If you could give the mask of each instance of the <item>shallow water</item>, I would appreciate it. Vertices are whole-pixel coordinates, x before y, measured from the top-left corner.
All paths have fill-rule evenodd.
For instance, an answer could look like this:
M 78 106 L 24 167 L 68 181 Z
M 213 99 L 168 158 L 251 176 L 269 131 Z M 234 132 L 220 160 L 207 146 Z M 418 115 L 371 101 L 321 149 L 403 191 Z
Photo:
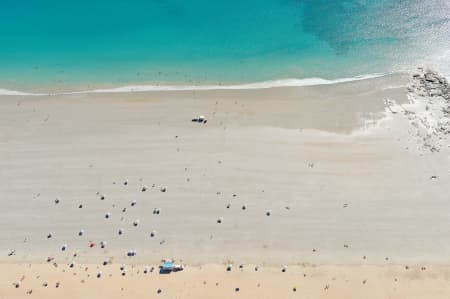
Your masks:
M 313 0 L 182 1 L 178 0 L 94 1 L 58 2 L 45 0 L 28 2 L 4 0 L 0 4 L 0 86 L 5 88 L 19 85 L 109 83 L 116 84 L 162 82 L 191 84 L 252 82 L 288 78 L 317 78 L 334 79 L 367 74 L 406 71 L 418 65 L 426 65 L 443 69 L 448 65 L 450 44 L 448 40 L 450 33 L 449 2 L 441 0 L 418 1 L 368 0 L 346 1 Z

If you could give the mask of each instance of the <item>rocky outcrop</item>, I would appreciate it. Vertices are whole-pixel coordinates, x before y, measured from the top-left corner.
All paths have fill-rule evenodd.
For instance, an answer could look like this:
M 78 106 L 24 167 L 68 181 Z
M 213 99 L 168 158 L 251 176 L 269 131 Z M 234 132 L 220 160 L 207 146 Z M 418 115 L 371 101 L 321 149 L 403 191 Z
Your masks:
M 407 106 L 404 110 L 404 114 L 409 120 L 411 125 L 415 128 L 418 139 L 424 148 L 434 152 L 439 151 L 450 134 L 450 86 L 446 78 L 433 71 L 420 68 L 413 76 L 408 88 L 408 96 L 413 104 Z
M 450 86 L 448 82 L 445 77 L 441 76 L 437 73 L 429 70 L 424 70 L 421 68 L 419 68 L 417 73 L 413 74 L 413 79 L 409 85 L 408 90 L 417 94 L 417 95 L 424 96 L 432 98 L 441 97 L 448 103 L 450 99 Z

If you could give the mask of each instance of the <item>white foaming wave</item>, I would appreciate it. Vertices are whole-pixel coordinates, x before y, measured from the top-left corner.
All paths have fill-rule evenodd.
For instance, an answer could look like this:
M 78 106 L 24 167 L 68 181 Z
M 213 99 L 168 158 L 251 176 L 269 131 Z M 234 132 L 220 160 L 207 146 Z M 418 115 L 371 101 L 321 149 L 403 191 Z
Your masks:
M 243 84 L 225 85 L 130 85 L 112 88 L 78 91 L 55 93 L 31 93 L 4 89 L 0 89 L 0 95 L 27 96 L 58 95 L 83 94 L 104 93 L 130 93 L 137 92 L 160 91 L 195 91 L 218 90 L 239 90 L 262 89 L 285 87 L 301 87 L 308 86 L 327 85 L 344 83 L 371 79 L 384 76 L 387 74 L 375 73 L 348 78 L 344 78 L 333 80 L 329 80 L 321 78 L 291 79 L 287 79 L 275 80 Z
M 46 95 L 48 94 L 35 93 L 31 93 L 18 91 L 5 89 L 0 89 L 0 95 L 15 96 L 33 96 L 42 95 Z
M 119 93 L 134 92 L 157 91 L 191 91 L 214 90 L 237 90 L 260 89 L 264 89 L 282 87 L 298 87 L 307 86 L 326 85 L 350 82 L 375 78 L 383 76 L 385 74 L 371 74 L 369 75 L 359 76 L 351 78 L 343 78 L 335 80 L 330 80 L 319 78 L 295 79 L 287 79 L 267 81 L 243 84 L 227 85 L 135 85 L 106 89 L 97 89 L 88 91 L 72 92 L 73 93 Z

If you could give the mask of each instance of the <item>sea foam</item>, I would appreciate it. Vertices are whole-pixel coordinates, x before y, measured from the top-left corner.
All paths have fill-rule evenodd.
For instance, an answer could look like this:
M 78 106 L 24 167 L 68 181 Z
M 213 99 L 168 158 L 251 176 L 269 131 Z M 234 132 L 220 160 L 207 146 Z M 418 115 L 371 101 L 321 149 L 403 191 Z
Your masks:
M 3 89 L 0 88 L 0 95 L 15 96 L 36 96 L 43 95 L 47 95 L 49 94 L 36 93 L 32 93 L 17 91 L 13 90 Z
M 284 79 L 258 82 L 241 84 L 219 85 L 162 85 L 129 85 L 118 87 L 101 89 L 97 89 L 56 93 L 33 93 L 4 89 L 0 89 L 0 95 L 19 96 L 32 96 L 55 95 L 85 94 L 104 93 L 129 93 L 138 92 L 161 91 L 195 91 L 218 90 L 242 90 L 263 89 L 285 87 L 299 87 L 336 84 L 358 81 L 376 78 L 384 76 L 386 74 L 368 74 L 349 78 L 342 78 L 334 80 L 330 80 L 321 78 L 291 79 Z

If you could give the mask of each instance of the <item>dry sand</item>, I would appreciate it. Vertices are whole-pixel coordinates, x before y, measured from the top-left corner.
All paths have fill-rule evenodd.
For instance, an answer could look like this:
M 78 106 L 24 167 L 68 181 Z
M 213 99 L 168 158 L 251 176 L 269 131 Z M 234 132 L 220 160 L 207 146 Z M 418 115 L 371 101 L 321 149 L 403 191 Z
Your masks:
M 18 298 L 33 288 L 32 295 L 44 298 L 59 297 L 58 292 L 77 298 L 156 296 L 156 288 L 162 289 L 161 297 L 182 298 L 230 298 L 239 283 L 239 297 L 264 298 L 322 298 L 447 298 L 449 293 L 450 231 L 448 224 L 450 172 L 448 146 L 436 153 L 424 151 L 418 143 L 408 122 L 396 114 L 385 116 L 385 100 L 407 103 L 405 88 L 408 79 L 402 75 L 327 86 L 255 90 L 155 92 L 120 94 L 0 97 L 0 203 L 3 211 L 0 223 L 1 298 Z M 157 264 L 163 257 L 173 257 L 188 265 L 186 271 L 165 276 L 155 274 L 120 277 L 118 266 L 109 266 L 98 281 L 95 276 L 103 260 L 110 258 L 113 263 L 133 265 Z M 261 264 L 261 271 L 225 272 L 226 263 Z M 206 115 L 207 124 L 192 123 L 191 118 Z M 50 255 L 61 266 L 41 265 Z M 18 290 L 11 285 L 23 275 L 27 277 Z M 77 276 L 72 269 L 62 272 L 72 260 L 76 260 Z M 90 279 L 77 267 L 89 263 Z M 44 290 L 41 285 L 43 279 L 53 282 Z M 287 273 L 279 272 L 283 264 L 290 265 Z M 136 250 L 137 256 L 127 257 L 128 250 Z M 59 291 L 53 286 L 57 280 L 62 282 Z M 108 243 L 102 250 L 99 245 L 102 239 Z M 415 269 L 405 273 L 406 263 Z M 302 263 L 322 265 L 301 267 Z M 312 274 L 304 279 L 302 270 Z M 90 249 L 90 240 L 97 244 Z M 167 185 L 166 193 L 159 189 Z
M 65 265 L 55 268 L 50 265 L 2 265 L 2 269 L 8 269 L 8 272 L 2 270 L 2 279 L 0 285 L 0 298 L 86 298 L 194 298 L 198 299 L 217 298 L 259 298 L 263 299 L 300 298 L 310 299 L 321 298 L 337 299 L 346 298 L 364 298 L 371 299 L 404 298 L 412 299 L 427 298 L 448 298 L 450 294 L 448 283 L 450 279 L 450 267 L 434 266 L 424 270 L 420 267 L 388 266 L 290 266 L 286 273 L 281 273 L 279 268 L 260 268 L 258 272 L 254 271 L 252 266 L 246 265 L 243 270 L 235 269 L 228 273 L 223 266 L 211 265 L 189 268 L 182 272 L 163 275 L 156 273 L 143 274 L 143 266 L 129 267 L 127 276 L 120 276 L 119 265 L 110 265 L 106 267 L 95 265 L 80 265 L 70 268 Z M 13 283 L 23 279 L 19 288 L 14 288 Z M 98 271 L 102 271 L 103 275 L 100 279 L 96 277 Z M 59 287 L 55 288 L 58 281 Z M 32 294 L 26 294 L 31 290 Z

